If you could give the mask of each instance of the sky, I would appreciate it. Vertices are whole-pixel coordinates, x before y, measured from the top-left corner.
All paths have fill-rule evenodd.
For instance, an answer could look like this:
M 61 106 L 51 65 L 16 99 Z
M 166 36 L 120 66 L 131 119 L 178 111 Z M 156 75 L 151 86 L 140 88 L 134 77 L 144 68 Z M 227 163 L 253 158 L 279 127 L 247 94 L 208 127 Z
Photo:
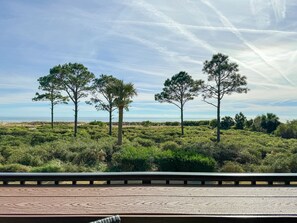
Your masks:
M 132 82 L 137 90 L 138 96 L 134 98 L 129 111 L 123 116 L 128 120 L 152 120 L 158 118 L 164 120 L 179 120 L 180 110 L 173 105 L 156 102 L 153 95 L 162 91 L 164 80 L 182 71 L 186 71 L 195 79 L 207 80 L 207 75 L 202 72 L 203 62 L 211 59 L 212 55 L 220 52 L 229 56 L 230 60 L 239 65 L 240 74 L 246 76 L 250 91 L 246 94 L 234 94 L 223 97 L 221 113 L 233 117 L 237 113 L 242 112 L 249 118 L 269 112 L 277 114 L 282 121 L 297 119 L 297 1 L 291 0 L 124 0 L 0 0 L 0 121 L 9 118 L 25 118 L 35 120 L 50 117 L 50 108 L 48 102 L 31 102 L 38 88 L 37 78 L 48 74 L 51 67 L 70 62 L 83 64 L 98 77 L 102 74 L 112 75 L 127 82 Z M 201 95 L 185 105 L 185 119 L 194 120 L 216 118 L 216 108 L 202 101 Z M 79 110 L 79 118 L 90 117 L 95 120 L 107 120 L 108 112 L 98 111 L 93 107 L 85 103 L 86 98 L 81 100 Z M 55 117 L 73 117 L 73 104 L 57 105 L 55 109 Z

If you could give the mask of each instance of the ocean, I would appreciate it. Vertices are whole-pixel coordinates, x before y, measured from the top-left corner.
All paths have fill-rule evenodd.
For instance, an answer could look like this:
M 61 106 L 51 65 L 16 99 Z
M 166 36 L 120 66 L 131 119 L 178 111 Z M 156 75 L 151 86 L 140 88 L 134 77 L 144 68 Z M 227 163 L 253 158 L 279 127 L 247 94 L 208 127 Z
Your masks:
M 36 122 L 40 121 L 45 122 L 50 122 L 50 117 L 0 117 L 0 123 L 3 122 Z M 171 118 L 167 117 L 168 118 L 161 117 L 163 118 L 149 117 L 124 117 L 124 121 L 127 122 L 137 122 L 148 121 L 148 120 L 152 122 L 164 122 L 168 121 L 171 122 L 176 121 L 180 121 L 180 117 L 175 118 Z M 80 122 L 84 122 L 99 121 L 108 122 L 108 118 L 106 117 L 79 117 L 78 120 Z M 55 117 L 54 121 L 61 122 L 72 122 L 74 121 L 74 117 Z M 189 118 L 191 119 L 184 119 L 187 120 L 192 120 L 197 121 L 202 119 Z M 113 117 L 113 121 L 117 122 L 117 117 Z

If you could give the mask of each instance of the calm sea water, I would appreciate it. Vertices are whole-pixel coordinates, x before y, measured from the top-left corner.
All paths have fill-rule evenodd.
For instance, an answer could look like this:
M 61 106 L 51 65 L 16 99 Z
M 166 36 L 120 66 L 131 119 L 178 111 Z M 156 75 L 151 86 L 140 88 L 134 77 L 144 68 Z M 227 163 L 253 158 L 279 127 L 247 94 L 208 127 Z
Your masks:
M 48 117 L 0 117 L 0 122 L 28 122 L 41 121 L 50 122 L 50 118 Z M 180 121 L 180 119 L 178 118 L 157 118 L 147 117 L 149 118 L 144 117 L 138 118 L 140 117 L 128 117 L 124 118 L 125 123 L 126 122 L 137 122 L 146 121 L 148 120 L 154 122 L 176 121 Z M 90 122 L 96 120 L 96 121 L 100 121 L 107 122 L 108 120 L 107 118 L 97 117 L 79 117 L 78 121 L 81 122 Z M 75 119 L 72 117 L 57 117 L 56 116 L 55 121 L 67 122 L 71 122 Z M 202 120 L 200 119 L 190 118 L 192 119 L 187 119 L 190 120 Z M 113 118 L 113 121 L 117 121 L 117 117 Z

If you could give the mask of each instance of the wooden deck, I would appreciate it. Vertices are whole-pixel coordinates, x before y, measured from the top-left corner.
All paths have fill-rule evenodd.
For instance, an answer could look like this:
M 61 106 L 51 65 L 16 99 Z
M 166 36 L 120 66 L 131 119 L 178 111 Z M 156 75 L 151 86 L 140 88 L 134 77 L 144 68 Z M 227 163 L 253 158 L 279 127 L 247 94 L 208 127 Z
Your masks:
M 0 222 L 88 222 L 104 216 L 119 214 L 124 222 L 235 222 L 234 219 L 240 220 L 240 222 L 254 222 L 276 222 L 271 218 L 278 218 L 278 222 L 296 222 L 297 212 L 297 188 L 288 186 L 276 187 L 200 187 L 188 185 L 176 186 L 168 186 L 139 185 L 135 186 L 125 185 L 119 186 L 109 185 L 95 186 L 49 187 L 45 186 L 39 187 L 25 185 L 27 186 L 14 186 L 0 187 Z

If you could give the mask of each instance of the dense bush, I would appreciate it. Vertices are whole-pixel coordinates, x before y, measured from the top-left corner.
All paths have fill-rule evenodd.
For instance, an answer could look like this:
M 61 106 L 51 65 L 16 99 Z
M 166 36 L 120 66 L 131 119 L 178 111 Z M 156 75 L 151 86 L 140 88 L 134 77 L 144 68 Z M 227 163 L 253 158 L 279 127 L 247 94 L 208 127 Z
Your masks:
M 184 126 L 196 126 L 209 125 L 209 121 L 207 120 L 200 120 L 198 121 L 184 121 L 183 124 L 184 122 Z
M 217 119 L 212 119 L 209 123 L 209 124 L 212 128 L 216 128 L 217 126 Z
M 97 120 L 90 122 L 89 121 L 89 125 L 93 125 L 102 126 L 100 127 L 107 125 L 105 123 L 101 121 L 95 121 Z
M 133 142 L 134 142 L 140 145 L 140 146 L 147 147 L 151 147 L 155 145 L 155 142 L 149 139 L 147 139 L 138 137 L 134 139 Z
M 267 113 L 266 115 L 257 116 L 254 120 L 252 126 L 251 126 L 253 131 L 264 132 L 268 133 L 272 133 L 273 131 L 277 129 L 277 128 L 280 124 L 279 119 L 275 114 L 271 113 Z
M 276 135 L 281 137 L 284 138 L 288 139 L 293 138 L 297 138 L 297 120 L 293 120 L 293 121 L 288 122 L 285 124 L 280 124 L 277 128 L 275 132 Z
M 269 172 L 283 173 L 287 172 L 291 172 L 291 164 L 292 160 L 290 155 L 282 153 L 270 153 L 264 160 L 263 165 L 264 165 L 268 166 L 267 170 L 269 170 Z
M 156 148 L 147 148 L 143 147 L 137 148 L 130 146 L 126 147 L 124 147 L 120 152 L 114 155 L 112 161 L 113 165 L 112 170 L 115 171 L 150 171 L 154 170 L 154 158 L 160 151 Z
M 161 148 L 164 150 L 170 150 L 174 151 L 180 149 L 180 147 L 176 142 L 172 141 L 169 141 L 161 144 Z
M 235 129 L 244 129 L 245 124 L 247 120 L 245 116 L 244 116 L 242 112 L 239 112 L 241 113 L 235 115 L 235 120 L 234 118 L 235 124 Z
M 243 168 L 242 167 L 239 163 L 230 161 L 226 161 L 220 170 L 220 172 L 238 173 L 244 172 Z
M 140 124 L 145 127 L 153 126 L 154 122 L 153 124 L 152 122 L 147 120 L 148 121 L 144 121 Z
M 32 168 L 31 171 L 32 172 L 63 172 L 64 170 L 60 162 L 54 160 L 50 162 L 40 166 Z
M 180 123 L 176 121 L 177 122 L 165 122 L 164 125 L 167 126 L 179 126 L 180 124 Z
M 215 170 L 216 163 L 214 159 L 206 157 L 201 155 L 180 150 L 167 150 L 161 151 L 160 149 L 153 147 L 147 147 L 149 148 L 142 147 L 138 148 L 132 147 L 125 147 L 117 154 L 113 158 L 113 170 L 118 171 L 150 171 L 154 170 L 167 171 L 191 171 L 189 172 L 198 171 L 205 171 L 207 172 Z
M 0 172 L 28 172 L 30 171 L 30 167 L 19 164 L 11 164 L 1 165 L 0 163 Z
M 252 128 L 254 121 L 253 119 L 250 119 L 246 120 L 244 127 L 245 125 L 245 128 L 250 129 Z
M 58 139 L 58 137 L 52 134 L 48 134 L 44 133 L 43 134 L 39 133 L 37 134 L 35 134 L 32 136 L 31 143 L 32 146 L 42 144 L 46 142 L 49 142 L 54 141 Z
M 162 153 L 161 153 L 159 157 L 157 158 L 158 170 L 163 171 L 167 171 L 188 172 L 213 172 L 215 169 L 216 163 L 214 159 L 207 157 L 205 157 L 199 154 L 194 153 L 190 153 L 186 151 L 180 150 L 173 151 L 169 150 L 166 151 Z
M 232 117 L 228 116 L 224 116 L 226 117 L 223 117 L 220 123 L 221 127 L 221 129 L 225 129 L 226 130 L 231 128 L 235 123 Z

